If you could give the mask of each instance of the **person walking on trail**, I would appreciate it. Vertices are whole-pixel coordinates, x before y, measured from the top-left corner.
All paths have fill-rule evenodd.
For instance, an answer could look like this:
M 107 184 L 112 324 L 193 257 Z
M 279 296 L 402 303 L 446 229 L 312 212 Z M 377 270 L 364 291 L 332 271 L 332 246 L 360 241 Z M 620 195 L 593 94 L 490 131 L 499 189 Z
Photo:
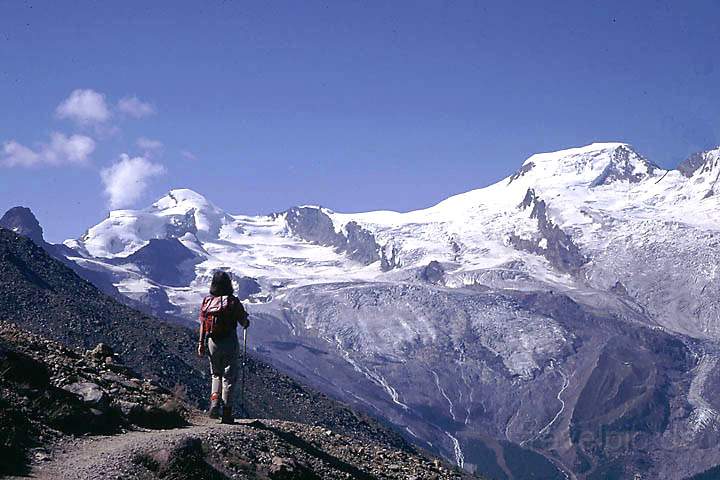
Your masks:
M 239 341 L 237 335 L 237 327 L 239 323 L 246 330 L 249 326 L 248 315 L 241 302 L 234 294 L 231 279 L 228 273 L 221 271 L 216 271 L 213 276 L 208 296 L 203 299 L 200 310 L 200 326 L 198 352 L 198 356 L 205 356 L 206 352 L 209 356 L 212 380 L 209 416 L 215 419 L 220 417 L 222 407 L 222 423 L 233 423 L 234 419 L 232 412 L 234 389 L 238 374 Z

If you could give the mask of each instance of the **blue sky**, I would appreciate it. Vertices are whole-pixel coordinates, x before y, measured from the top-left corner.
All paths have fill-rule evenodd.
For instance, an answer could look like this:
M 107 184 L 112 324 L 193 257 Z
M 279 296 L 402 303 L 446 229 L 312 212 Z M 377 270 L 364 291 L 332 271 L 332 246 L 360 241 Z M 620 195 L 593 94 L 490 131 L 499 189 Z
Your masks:
M 513 172 L 529 154 L 601 141 L 627 141 L 660 166 L 674 166 L 691 152 L 720 144 L 719 2 L 621 1 L 483 2 L 457 1 L 372 1 L 42 2 L 0 1 L 0 210 L 21 204 L 34 209 L 51 241 L 74 237 L 106 216 L 109 207 L 143 207 L 173 187 L 195 188 L 230 213 L 270 213 L 298 204 L 320 204 L 341 212 L 380 209 L 407 210 L 429 206 L 453 194 L 489 184 Z M 137 146 L 139 137 L 161 143 L 163 148 Z

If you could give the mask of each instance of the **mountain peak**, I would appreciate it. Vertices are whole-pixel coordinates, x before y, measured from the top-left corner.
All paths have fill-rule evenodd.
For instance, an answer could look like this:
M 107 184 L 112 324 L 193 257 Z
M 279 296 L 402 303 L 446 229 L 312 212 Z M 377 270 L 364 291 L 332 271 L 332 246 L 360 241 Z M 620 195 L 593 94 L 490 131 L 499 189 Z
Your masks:
M 0 220 L 0 227 L 11 230 L 20 235 L 31 239 L 36 245 L 44 245 L 43 230 L 34 214 L 28 207 L 16 206 L 7 211 Z
M 166 195 L 153 204 L 154 206 L 160 209 L 164 209 L 176 207 L 182 205 L 186 205 L 197 208 L 200 207 L 210 207 L 214 208 L 214 205 L 201 194 L 191 189 L 178 188 L 170 190 Z
M 633 149 L 633 147 L 627 143 L 617 142 L 595 142 L 587 145 L 576 147 L 547 152 L 542 152 L 534 154 L 525 161 L 527 162 L 533 159 L 537 160 L 541 158 L 548 158 L 552 157 L 556 158 L 573 156 L 611 151 L 621 148 Z
M 619 151 L 628 151 L 633 153 L 639 157 L 631 145 L 625 143 L 615 142 L 606 142 L 602 143 L 594 143 L 579 147 L 548 152 L 537 153 L 532 155 L 525 161 L 523 165 L 533 163 L 537 165 L 544 164 L 559 164 L 557 163 L 570 164 L 579 163 L 583 164 L 600 162 Z
M 152 239 L 166 239 L 181 238 L 188 234 L 202 240 L 217 239 L 222 227 L 234 221 L 232 217 L 214 205 L 202 195 L 190 189 L 173 189 L 149 207 L 137 210 L 117 210 L 110 213 L 109 217 L 88 230 L 77 242 L 92 256 L 110 258 L 118 256 L 128 256 L 144 246 Z
M 511 177 L 511 182 L 526 175 L 535 180 L 547 179 L 555 183 L 564 181 L 570 184 L 586 184 L 593 187 L 623 180 L 636 183 L 653 174 L 658 167 L 645 159 L 629 144 L 616 142 L 596 143 L 580 147 L 558 151 L 534 154 L 527 159 L 519 171 Z

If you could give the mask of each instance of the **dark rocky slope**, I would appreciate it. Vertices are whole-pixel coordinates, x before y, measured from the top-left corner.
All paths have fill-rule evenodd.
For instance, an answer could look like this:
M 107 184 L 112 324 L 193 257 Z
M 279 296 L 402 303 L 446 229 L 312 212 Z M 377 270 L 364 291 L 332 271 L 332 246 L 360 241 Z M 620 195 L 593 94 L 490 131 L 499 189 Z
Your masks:
M 74 350 L 21 329 L 16 324 L 0 323 L 0 475 L 28 475 L 41 479 L 140 478 L 246 478 L 250 479 L 377 478 L 428 478 L 459 479 L 467 476 L 416 451 L 392 444 L 383 436 L 344 435 L 328 427 L 270 420 L 250 421 L 234 426 L 218 425 L 185 403 L 185 391 L 172 392 L 137 376 L 104 344 L 87 351 Z
M 107 346 L 100 344 L 94 349 L 83 352 L 74 350 L 21 329 L 16 325 L 0 321 L 0 439 L 3 454 L 0 458 L 0 474 L 24 473 L 30 452 L 33 458 L 41 460 L 48 456 L 46 446 L 67 435 L 118 433 L 133 426 L 149 428 L 172 428 L 186 425 L 185 417 L 188 411 L 176 394 L 140 378 L 130 369 L 121 363 L 118 357 Z
M 138 312 L 113 300 L 82 279 L 31 241 L 5 229 L 0 229 L 0 317 L 24 329 L 58 342 L 72 349 L 88 350 L 103 342 L 117 353 L 117 360 L 127 366 L 127 374 L 138 376 L 138 381 L 166 394 L 183 391 L 190 405 L 204 405 L 208 381 L 205 359 L 197 358 L 195 333 L 183 327 L 168 324 Z M 401 437 L 371 418 L 357 413 L 323 395 L 303 386 L 256 359 L 250 358 L 248 364 L 247 401 L 246 406 L 249 414 L 255 417 L 280 419 L 326 428 L 359 441 L 367 441 L 406 451 L 412 451 Z M 21 418 L 34 410 L 19 409 L 2 411 L 9 418 L 7 426 L 23 425 Z M 30 388 L 42 387 L 57 394 L 56 386 L 43 375 L 42 383 Z M 121 418 L 108 426 L 109 431 L 127 423 L 127 418 Z M 45 352 L 34 361 L 51 358 L 53 354 Z M 9 345 L 6 351 L 16 351 L 17 347 Z M 54 367 L 45 367 L 51 373 Z M 36 365 L 38 372 L 44 368 Z M 10 397 L 7 402 L 16 402 Z

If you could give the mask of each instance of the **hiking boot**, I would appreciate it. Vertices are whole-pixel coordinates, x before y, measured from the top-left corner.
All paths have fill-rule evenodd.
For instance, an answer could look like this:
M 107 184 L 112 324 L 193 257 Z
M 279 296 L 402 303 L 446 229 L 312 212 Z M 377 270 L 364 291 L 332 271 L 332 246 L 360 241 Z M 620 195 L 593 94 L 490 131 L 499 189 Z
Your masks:
M 223 408 L 223 413 L 221 421 L 222 424 L 234 424 L 234 419 L 231 408 L 227 406 Z
M 209 409 L 209 413 L 208 414 L 210 419 L 216 419 L 220 418 L 219 409 L 219 405 L 214 405 Z

